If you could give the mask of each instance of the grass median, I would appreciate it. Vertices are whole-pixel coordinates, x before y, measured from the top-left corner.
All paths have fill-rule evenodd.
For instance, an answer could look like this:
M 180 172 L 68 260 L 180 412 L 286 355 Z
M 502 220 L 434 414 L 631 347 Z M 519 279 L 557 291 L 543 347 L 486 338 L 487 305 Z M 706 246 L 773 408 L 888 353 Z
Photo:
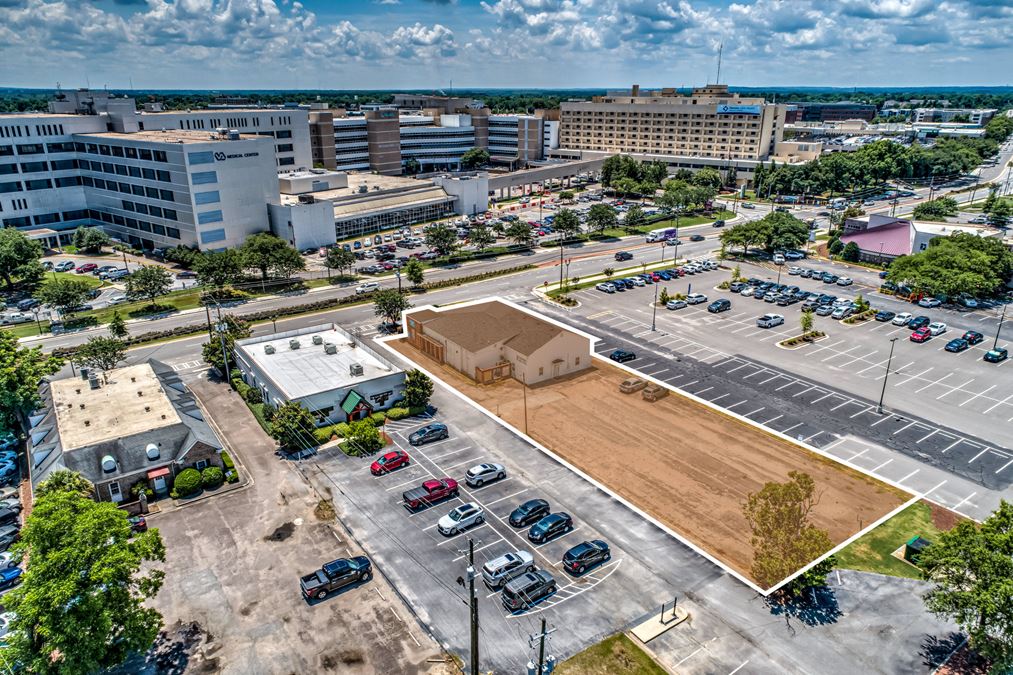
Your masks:
M 667 671 L 655 662 L 653 658 L 622 632 L 590 647 L 559 664 L 554 672 L 560 675 L 665 675 Z

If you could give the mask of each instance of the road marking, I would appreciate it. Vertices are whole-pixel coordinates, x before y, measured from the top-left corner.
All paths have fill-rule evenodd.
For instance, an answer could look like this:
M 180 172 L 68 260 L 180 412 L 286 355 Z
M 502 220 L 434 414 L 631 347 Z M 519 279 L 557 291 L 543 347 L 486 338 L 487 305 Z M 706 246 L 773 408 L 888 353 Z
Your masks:
M 812 390 L 815 389 L 822 391 L 818 385 L 813 385 L 808 388 L 793 395 L 793 398 L 796 397 L 800 396 L 807 393 Z
M 936 398 L 936 400 L 939 400 L 947 395 L 952 393 L 957 390 L 962 390 L 963 387 L 973 382 L 975 378 L 971 378 L 971 379 L 962 384 L 950 389 L 949 391 L 945 392 Z
M 486 508 L 492 505 L 510 498 L 522 493 L 526 492 L 529 488 L 524 488 L 513 493 L 490 502 L 485 503 Z
M 898 387 L 919 378 L 933 369 L 931 366 L 920 373 L 911 376 L 907 379 L 900 382 L 895 383 L 894 386 Z M 899 374 L 899 371 L 895 371 L 895 372 Z
M 962 407 L 968 403 L 986 394 L 998 385 L 991 385 L 989 388 L 982 391 L 969 398 L 959 405 L 958 407 Z
M 976 455 L 970 460 L 969 459 L 968 464 L 972 463 L 976 460 L 982 455 L 988 452 L 989 448 L 985 447 L 983 450 Z
M 871 424 L 870 427 L 873 427 L 890 420 L 893 419 L 893 415 L 885 415 L 883 418 Z
M 963 441 L 963 439 L 959 438 L 956 440 L 940 452 L 945 453 L 949 450 Z
M 808 443 L 810 440 L 823 433 L 825 432 L 821 430 L 804 439 L 804 442 Z
M 848 461 L 850 462 L 863 455 L 871 449 L 867 447 L 862 450 L 854 454 L 850 457 Z
M 950 507 L 954 510 L 958 509 L 958 508 L 977 494 L 977 490 L 963 499 L 952 507 Z
M 915 470 L 899 480 L 898 483 L 903 483 L 904 481 L 918 473 L 919 473 L 920 469 L 915 469 Z
M 933 429 L 930 433 L 915 442 L 917 443 L 921 443 L 923 442 L 935 434 L 940 430 L 938 429 Z
M 419 453 L 431 461 L 439 460 L 464 451 L 472 449 L 472 446 L 464 446 L 466 447 L 455 450 L 450 451 L 439 455 L 433 456 L 426 455 L 425 453 Z
M 739 402 L 729 406 L 725 406 L 727 407 L 725 408 L 729 410 L 748 401 L 748 399 L 740 401 Z
M 709 402 L 714 403 L 730 395 L 726 393 L 719 396 L 709 400 Z
M 712 389 L 714 388 L 712 387 L 708 387 L 703 389 L 696 392 L 690 392 L 695 396 L 699 396 L 703 393 Z
M 884 467 L 889 464 L 893 461 L 893 458 L 890 458 L 870 471 L 874 473 L 877 472 Z
M 760 367 L 760 369 L 755 372 L 745 376 L 743 379 L 747 379 L 754 376 L 768 371 L 768 369 L 764 367 Z
M 929 383 L 918 389 L 917 389 L 915 393 L 919 393 L 928 388 L 935 385 L 940 383 L 944 380 L 951 376 L 954 373 L 947 373 L 942 377 L 935 381 Z
M 762 407 L 758 409 L 751 412 L 752 413 L 747 413 L 742 416 L 746 417 L 750 417 L 750 416 L 763 410 L 766 407 Z
M 916 422 L 912 421 L 900 429 L 894 432 L 895 435 L 901 433 L 912 426 L 913 426 L 918 423 Z
M 801 384 L 801 382 L 800 381 L 796 379 L 792 379 L 790 382 L 777 388 L 775 391 L 780 391 L 780 390 L 793 385 L 796 384 Z
M 850 419 L 854 419 L 854 418 L 872 411 L 876 408 L 870 407 L 869 407 L 862 410 L 855 414 L 850 416 Z
M 812 400 L 812 404 L 818 403 L 820 401 L 826 398 L 833 396 L 837 395 L 836 394 L 832 392 L 828 392 L 828 393 L 821 397 L 813 401 Z
M 728 675 L 735 675 L 735 674 L 749 663 L 749 662 L 748 658 L 746 661 L 741 664 L 733 670 L 728 673 Z
M 992 410 L 1000 405 L 1004 404 L 1013 399 L 1013 393 L 1001 401 L 997 402 L 985 410 L 983 414 L 989 414 Z
M 994 472 L 996 474 L 1000 473 L 1002 471 L 1012 464 L 1013 464 L 1013 459 L 1010 459 L 1007 463 Z
M 682 389 L 693 385 L 699 382 L 699 380 L 693 380 L 693 381 L 686 383 L 682 385 Z
M 780 415 L 775 416 L 777 417 L 771 418 L 761 423 L 765 426 L 767 426 L 778 419 L 779 419 L 784 416 L 782 415 L 784 414 Z

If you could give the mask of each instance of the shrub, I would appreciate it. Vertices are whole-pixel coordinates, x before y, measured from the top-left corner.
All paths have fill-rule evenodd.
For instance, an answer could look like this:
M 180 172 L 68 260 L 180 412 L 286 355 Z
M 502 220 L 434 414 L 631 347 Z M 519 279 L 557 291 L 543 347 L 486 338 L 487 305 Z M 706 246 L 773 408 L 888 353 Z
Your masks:
M 225 474 L 226 481 L 230 483 L 234 483 L 238 482 L 239 478 L 237 470 L 233 469 L 228 469 Z
M 385 412 L 388 420 L 400 420 L 409 416 L 410 413 L 407 407 L 392 407 Z
M 383 447 L 384 443 L 377 428 L 368 420 L 353 421 L 349 425 L 347 440 L 344 445 L 348 448 L 347 452 L 356 454 L 361 456 L 371 454 Z
M 177 475 L 174 482 L 174 492 L 181 497 L 187 497 L 197 492 L 201 486 L 201 473 L 194 468 L 187 468 Z
M 421 415 L 426 412 L 428 408 L 428 405 L 423 405 L 419 406 L 408 407 L 410 417 L 411 416 Z
M 221 451 L 220 455 L 223 465 L 226 470 L 233 469 L 235 468 L 235 464 L 231 457 L 226 451 Z
M 133 484 L 130 489 L 130 494 L 134 497 L 138 499 L 142 491 L 150 500 L 154 495 L 154 491 L 150 488 L 145 480 L 141 479 Z
M 241 394 L 248 403 L 255 404 L 263 403 L 263 396 L 261 391 L 257 388 L 247 386 L 245 392 L 241 392 Z
M 232 385 L 239 395 L 245 399 L 243 400 L 248 400 L 248 395 L 251 387 L 244 382 L 240 379 L 232 379 Z
M 370 415 L 369 419 L 375 427 L 379 427 L 383 425 L 386 418 L 386 414 L 382 411 L 378 411 Z
M 224 475 L 222 469 L 216 466 L 207 466 L 201 473 L 201 483 L 204 488 L 215 488 L 220 486 L 224 480 Z

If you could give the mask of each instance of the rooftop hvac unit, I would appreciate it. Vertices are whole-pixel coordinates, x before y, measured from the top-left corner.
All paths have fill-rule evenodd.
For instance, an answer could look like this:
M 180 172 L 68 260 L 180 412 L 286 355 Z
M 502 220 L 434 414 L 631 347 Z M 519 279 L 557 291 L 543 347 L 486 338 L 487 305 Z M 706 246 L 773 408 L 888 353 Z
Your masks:
M 89 378 L 90 370 L 89 368 L 81 367 L 80 370 L 81 379 L 84 380 L 88 380 Z
M 295 350 L 299 349 L 301 345 L 298 339 L 292 339 L 289 341 L 289 345 L 290 349 Z
M 88 379 L 89 385 L 91 389 L 99 389 L 101 385 L 99 379 L 93 374 L 91 374 Z
M 323 340 L 321 336 L 317 335 L 313 335 L 311 339 L 312 339 L 312 344 L 316 345 L 320 345 L 323 344 Z
M 350 371 L 350 375 L 354 377 L 359 377 L 363 376 L 364 372 L 362 364 L 356 363 L 351 363 L 349 367 Z
M 236 140 L 240 140 L 240 133 L 236 130 L 229 130 L 227 136 L 228 140 L 232 141 Z
M 302 194 L 297 196 L 298 202 L 304 204 L 313 204 L 317 201 L 313 195 L 306 194 Z
M 160 458 L 160 451 L 158 445 L 153 443 L 148 443 L 145 450 L 147 458 L 150 460 L 154 460 Z
M 332 355 L 337 353 L 337 346 L 333 343 L 326 343 L 324 346 L 324 350 L 326 354 Z
M 274 354 L 276 351 L 275 347 L 269 344 L 265 346 L 265 354 Z

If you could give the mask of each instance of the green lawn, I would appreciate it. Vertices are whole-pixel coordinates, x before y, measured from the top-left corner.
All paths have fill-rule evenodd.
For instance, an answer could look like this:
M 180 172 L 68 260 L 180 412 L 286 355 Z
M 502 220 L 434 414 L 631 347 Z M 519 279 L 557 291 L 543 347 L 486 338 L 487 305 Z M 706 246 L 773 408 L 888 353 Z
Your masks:
M 907 563 L 893 557 L 891 553 L 913 537 L 918 535 L 932 542 L 941 532 L 933 523 L 930 506 L 923 502 L 917 502 L 849 545 L 837 554 L 838 567 L 878 573 L 886 575 L 918 579 L 921 577 L 919 570 Z
M 666 671 L 658 664 L 632 640 L 623 633 L 618 633 L 558 664 L 554 672 L 560 675 L 666 675 Z
M 86 282 L 90 290 L 106 286 L 106 282 L 91 274 L 78 274 L 71 272 L 48 272 L 43 282 L 54 279 L 54 277 L 58 279 L 71 279 L 80 280 Z
M 734 212 L 723 210 L 721 211 L 715 211 L 711 216 L 702 215 L 687 217 L 682 217 L 678 219 L 678 227 L 686 227 L 708 223 L 717 220 L 728 220 L 734 217 Z M 639 229 L 646 232 L 651 230 L 676 226 L 676 221 L 673 219 L 656 222 Z

